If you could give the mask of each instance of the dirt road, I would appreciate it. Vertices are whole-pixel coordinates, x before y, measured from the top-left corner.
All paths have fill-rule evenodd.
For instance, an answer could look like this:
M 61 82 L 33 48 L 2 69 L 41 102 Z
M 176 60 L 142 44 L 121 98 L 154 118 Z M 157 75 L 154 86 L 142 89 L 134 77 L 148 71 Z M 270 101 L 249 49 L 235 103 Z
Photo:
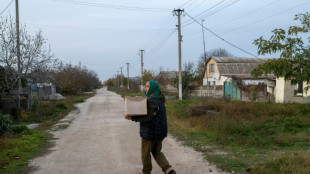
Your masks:
M 86 102 L 79 105 L 79 112 L 72 112 L 63 122 L 72 122 L 67 129 L 51 131 L 55 138 L 55 145 L 47 155 L 33 159 L 29 166 L 36 169 L 30 173 L 55 174 L 135 174 L 141 173 L 142 165 L 141 166 L 140 153 L 141 141 L 139 135 L 139 124 L 128 120 L 124 119 L 124 100 L 117 94 L 110 92 L 104 88 L 97 91 L 97 95 L 87 100 Z M 168 136 L 163 143 L 163 151 L 167 158 L 178 174 L 196 174 L 219 173 L 215 167 L 208 164 L 200 154 L 189 148 L 183 146 L 172 137 Z M 163 173 L 154 160 L 152 173 L 157 174 Z

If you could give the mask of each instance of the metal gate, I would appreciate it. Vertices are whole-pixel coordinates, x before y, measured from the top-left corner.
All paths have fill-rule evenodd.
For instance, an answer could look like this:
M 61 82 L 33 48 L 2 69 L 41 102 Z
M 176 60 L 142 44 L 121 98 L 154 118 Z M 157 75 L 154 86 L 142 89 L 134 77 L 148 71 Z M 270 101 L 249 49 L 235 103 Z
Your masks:
M 226 98 L 229 98 L 235 100 L 240 100 L 241 98 L 241 94 L 240 90 L 237 85 L 236 82 L 232 81 L 233 82 L 227 81 L 225 83 L 224 81 L 224 86 L 223 90 L 224 94 L 223 96 Z

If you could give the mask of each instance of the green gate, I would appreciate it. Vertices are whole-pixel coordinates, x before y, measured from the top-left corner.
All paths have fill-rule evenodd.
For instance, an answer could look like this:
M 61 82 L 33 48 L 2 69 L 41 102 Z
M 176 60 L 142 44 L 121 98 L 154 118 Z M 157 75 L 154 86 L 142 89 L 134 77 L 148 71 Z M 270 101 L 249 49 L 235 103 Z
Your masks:
M 223 88 L 224 96 L 225 98 L 229 98 L 235 100 L 240 100 L 241 98 L 241 94 L 240 90 L 237 85 L 235 81 L 229 82 L 231 81 L 228 81 L 224 82 L 224 90 Z

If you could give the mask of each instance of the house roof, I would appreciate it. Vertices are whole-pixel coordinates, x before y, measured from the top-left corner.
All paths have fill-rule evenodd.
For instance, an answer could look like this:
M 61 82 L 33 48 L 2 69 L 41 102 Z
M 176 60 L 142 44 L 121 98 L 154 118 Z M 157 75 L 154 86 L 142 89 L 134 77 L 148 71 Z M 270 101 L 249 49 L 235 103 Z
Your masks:
M 158 75 L 166 79 L 172 79 L 176 77 L 177 73 L 177 71 L 160 71 L 160 73 Z
M 240 58 L 222 57 L 212 57 L 208 60 L 209 62 L 212 58 L 217 64 L 217 65 L 220 75 L 250 75 L 252 70 L 257 66 L 264 63 L 270 59 L 252 58 Z

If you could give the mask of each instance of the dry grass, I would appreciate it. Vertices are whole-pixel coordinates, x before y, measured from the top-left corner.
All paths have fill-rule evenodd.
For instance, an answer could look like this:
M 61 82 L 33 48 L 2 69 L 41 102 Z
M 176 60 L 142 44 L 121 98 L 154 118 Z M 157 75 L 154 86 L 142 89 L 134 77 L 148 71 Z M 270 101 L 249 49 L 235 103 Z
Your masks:
M 299 152 L 293 152 L 282 154 L 269 161 L 264 164 L 257 167 L 253 169 L 250 173 L 255 174 L 267 174 L 265 173 L 272 174 L 309 174 L 310 170 L 310 151 L 308 150 L 309 151 Z
M 271 158 L 272 154 L 276 154 L 286 152 L 293 157 L 298 158 L 289 153 L 291 151 L 303 151 L 309 149 L 310 143 L 310 105 L 292 104 L 261 103 L 215 100 L 210 101 L 202 100 L 180 101 L 168 100 L 166 103 L 169 128 L 172 133 L 176 135 L 188 145 L 192 146 L 197 150 L 204 152 L 207 158 L 215 163 L 223 169 L 229 171 L 233 170 L 238 173 L 243 173 Z M 204 150 L 205 146 L 213 146 L 218 150 L 227 152 L 228 156 L 215 155 L 211 153 L 212 149 Z M 282 171 L 289 170 L 281 163 Z M 293 168 L 294 162 L 291 167 L 287 166 L 289 168 Z M 245 160 L 243 156 L 248 156 Z M 270 163 L 266 161 L 266 165 Z M 229 156 L 234 158 L 227 158 Z

